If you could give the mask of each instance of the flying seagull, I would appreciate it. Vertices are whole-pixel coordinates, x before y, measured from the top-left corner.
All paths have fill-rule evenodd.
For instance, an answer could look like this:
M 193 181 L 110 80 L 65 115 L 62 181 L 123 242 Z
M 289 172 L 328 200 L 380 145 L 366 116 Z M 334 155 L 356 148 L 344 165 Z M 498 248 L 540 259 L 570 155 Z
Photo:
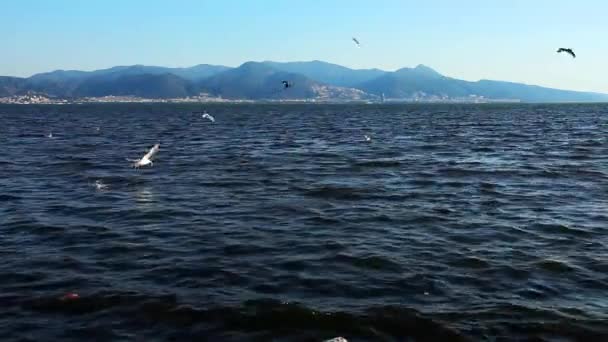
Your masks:
M 364 135 L 364 138 L 366 142 L 371 142 L 371 140 L 372 140 L 370 136 L 366 135 Z
M 360 47 L 360 43 L 357 38 L 353 37 L 352 39 L 357 46 L 358 47 Z
M 559 48 L 557 51 L 557 53 L 560 53 L 565 52 L 569 54 L 574 58 L 576 58 L 576 56 L 573 50 L 569 48 Z
M 202 118 L 210 120 L 211 122 L 215 122 L 215 121 L 214 117 L 209 114 L 205 111 L 204 113 L 203 111 Z
M 293 86 L 293 84 L 285 80 L 283 80 L 282 83 L 284 87 L 284 89 L 285 89 L 289 88 Z
M 127 160 L 133 162 L 132 167 L 137 168 L 148 165 L 153 166 L 153 162 L 152 160 L 154 156 L 159 150 L 160 144 L 155 144 L 149 151 L 149 152 L 140 159 L 138 160 Z

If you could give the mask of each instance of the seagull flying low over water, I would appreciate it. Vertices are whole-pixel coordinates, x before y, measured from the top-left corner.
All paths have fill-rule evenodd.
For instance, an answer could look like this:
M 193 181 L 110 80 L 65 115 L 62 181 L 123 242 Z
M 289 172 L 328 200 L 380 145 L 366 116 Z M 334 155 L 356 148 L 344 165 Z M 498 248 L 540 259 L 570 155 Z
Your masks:
M 160 144 L 155 144 L 149 151 L 149 152 L 140 159 L 138 160 L 132 160 L 128 159 L 128 161 L 135 162 L 131 165 L 135 168 L 137 168 L 148 165 L 153 166 L 153 162 L 152 160 L 155 154 L 159 152 Z
M 358 47 L 360 47 L 360 43 L 357 38 L 353 37 L 352 39 L 357 46 Z
M 364 135 L 364 138 L 366 142 L 371 142 L 371 140 L 372 140 L 370 136 L 366 135 Z
M 574 58 L 576 58 L 576 56 L 573 50 L 569 48 L 559 48 L 557 51 L 557 53 L 560 53 L 565 52 L 569 54 Z
M 209 114 L 208 113 L 206 110 L 202 110 L 204 111 L 193 112 L 193 114 L 202 114 L 202 118 L 210 120 L 211 122 L 215 122 L 215 121 L 214 117 Z
M 202 118 L 210 120 L 211 122 L 215 122 L 215 121 L 214 117 L 209 114 L 205 111 L 204 113 L 203 111 Z

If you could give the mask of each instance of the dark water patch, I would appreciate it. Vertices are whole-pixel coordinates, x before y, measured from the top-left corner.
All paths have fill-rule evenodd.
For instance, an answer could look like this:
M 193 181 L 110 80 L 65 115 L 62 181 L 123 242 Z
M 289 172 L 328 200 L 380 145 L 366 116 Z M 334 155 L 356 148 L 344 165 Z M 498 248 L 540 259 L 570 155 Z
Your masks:
M 397 263 L 385 257 L 377 256 L 359 256 L 351 255 L 343 253 L 340 253 L 326 260 L 329 262 L 336 262 L 343 263 L 364 269 L 377 270 L 389 270 L 397 272 L 401 271 L 401 266 Z
M 373 160 L 359 161 L 354 163 L 354 166 L 360 168 L 392 168 L 401 166 L 401 162 L 396 160 L 384 160 L 380 159 L 382 160 Z
M 329 199 L 352 200 L 356 200 L 365 198 L 365 191 L 356 188 L 343 186 L 320 186 L 320 187 L 311 189 L 306 191 L 305 194 L 306 196 L 322 198 L 323 199 Z
M 16 201 L 20 200 L 20 197 L 12 195 L 4 194 L 0 194 L 0 202 L 9 202 Z
M 206 309 L 196 308 L 190 305 L 179 304 L 174 296 L 156 297 L 149 298 L 135 295 L 93 295 L 74 300 L 66 300 L 59 298 L 42 298 L 27 302 L 26 307 L 38 311 L 74 316 L 93 313 L 123 307 L 133 307 L 126 312 L 130 317 L 125 319 L 135 326 L 149 324 L 179 328 L 191 332 L 186 334 L 192 338 L 197 337 L 191 329 L 199 325 L 214 325 L 217 332 L 228 331 L 247 333 L 255 333 L 264 339 L 301 340 L 302 336 L 307 336 L 306 340 L 318 340 L 338 335 L 353 339 L 412 339 L 420 341 L 444 340 L 457 341 L 468 341 L 469 339 L 441 323 L 428 318 L 416 311 L 389 307 L 374 308 L 357 315 L 341 312 L 321 312 L 296 304 L 282 303 L 270 300 L 261 300 L 246 302 L 240 307 L 214 307 Z
M 453 258 L 455 257 L 450 258 L 449 264 L 455 267 L 459 267 L 477 269 L 486 269 L 492 267 L 488 261 L 478 257 L 468 256 L 467 257 Z
M 587 230 L 561 224 L 543 223 L 536 223 L 530 227 L 531 230 L 538 231 L 549 234 L 564 236 L 587 237 L 591 236 L 592 232 L 587 231 Z
M 532 267 L 537 267 L 550 272 L 557 273 L 567 273 L 573 271 L 573 268 L 567 263 L 562 261 L 551 259 L 547 259 L 536 262 Z

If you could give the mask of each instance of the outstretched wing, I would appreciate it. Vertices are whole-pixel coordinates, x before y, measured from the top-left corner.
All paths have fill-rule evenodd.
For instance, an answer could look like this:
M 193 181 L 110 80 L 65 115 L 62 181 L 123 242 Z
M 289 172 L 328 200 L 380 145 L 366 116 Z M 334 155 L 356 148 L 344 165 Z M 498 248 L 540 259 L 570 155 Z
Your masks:
M 556 51 L 559 53 L 565 52 L 572 56 L 574 58 L 576 58 L 576 55 L 572 49 L 562 48 L 560 48 Z
M 143 159 L 147 159 L 152 160 L 152 159 L 154 156 L 159 150 L 160 144 L 155 144 L 143 158 Z
M 202 117 L 207 119 L 213 122 L 215 122 L 214 116 L 213 118 L 210 114 L 206 113 L 204 113 L 202 116 Z

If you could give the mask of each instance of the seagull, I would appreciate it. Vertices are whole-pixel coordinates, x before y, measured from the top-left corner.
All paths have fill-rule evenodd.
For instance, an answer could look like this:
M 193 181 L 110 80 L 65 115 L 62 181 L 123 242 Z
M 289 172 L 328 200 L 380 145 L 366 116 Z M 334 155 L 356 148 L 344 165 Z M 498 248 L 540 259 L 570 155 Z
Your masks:
M 289 88 L 293 86 L 293 84 L 285 80 L 283 80 L 282 83 L 284 87 L 284 89 L 285 89 Z
M 94 184 L 97 190 L 102 190 L 107 189 L 108 186 L 105 184 L 100 180 L 96 180 Z
M 203 111 L 202 118 L 210 120 L 211 122 L 215 122 L 215 121 L 214 117 L 209 114 L 205 111 L 204 113 Z
M 360 43 L 357 38 L 353 37 L 352 39 L 357 46 L 358 47 L 360 47 Z
M 557 53 L 560 53 L 565 52 L 569 54 L 574 58 L 576 58 L 576 56 L 573 50 L 569 48 L 559 48 L 557 51 Z
M 364 138 L 366 142 L 371 142 L 371 140 L 372 140 L 370 136 L 366 135 L 364 135 Z
M 156 144 L 149 150 L 150 151 L 139 160 L 134 160 L 126 159 L 129 161 L 133 162 L 132 167 L 137 168 L 148 165 L 153 166 L 153 162 L 152 159 L 154 156 L 159 150 L 160 144 Z
M 48 132 L 50 133 L 47 135 L 47 137 L 52 139 L 53 137 L 53 136 L 52 132 Z
M 328 340 L 323 341 L 325 342 L 348 342 L 348 340 L 342 337 L 337 337 L 335 338 L 330 339 Z

